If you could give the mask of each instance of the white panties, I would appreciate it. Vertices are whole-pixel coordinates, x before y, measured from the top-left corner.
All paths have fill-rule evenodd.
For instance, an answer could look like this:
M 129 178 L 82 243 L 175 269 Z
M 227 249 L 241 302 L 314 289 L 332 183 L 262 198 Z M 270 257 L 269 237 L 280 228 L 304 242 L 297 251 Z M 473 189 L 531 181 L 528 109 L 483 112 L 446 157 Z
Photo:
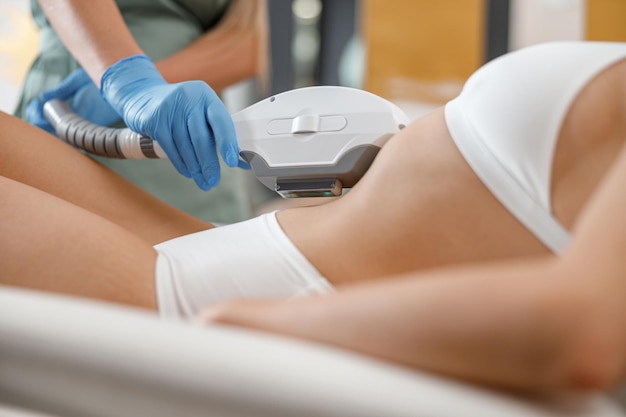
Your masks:
M 287 297 L 332 291 L 332 286 L 301 253 L 283 232 L 273 212 L 243 222 L 219 227 L 169 240 L 154 246 L 158 253 L 156 265 L 156 286 L 159 311 L 162 316 L 168 318 L 191 318 L 204 308 L 222 301 L 240 298 Z

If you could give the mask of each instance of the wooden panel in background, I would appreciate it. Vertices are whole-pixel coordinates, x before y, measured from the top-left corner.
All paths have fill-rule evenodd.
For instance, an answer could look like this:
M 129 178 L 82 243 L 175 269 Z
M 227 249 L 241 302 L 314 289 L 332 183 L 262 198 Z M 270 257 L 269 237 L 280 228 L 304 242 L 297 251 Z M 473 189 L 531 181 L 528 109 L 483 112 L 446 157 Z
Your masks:
M 404 98 L 442 102 L 456 95 L 463 82 L 485 61 L 486 0 L 362 0 L 362 29 L 367 53 L 365 89 L 387 98 Z
M 626 0 L 587 0 L 586 9 L 586 39 L 591 40 L 626 41 Z

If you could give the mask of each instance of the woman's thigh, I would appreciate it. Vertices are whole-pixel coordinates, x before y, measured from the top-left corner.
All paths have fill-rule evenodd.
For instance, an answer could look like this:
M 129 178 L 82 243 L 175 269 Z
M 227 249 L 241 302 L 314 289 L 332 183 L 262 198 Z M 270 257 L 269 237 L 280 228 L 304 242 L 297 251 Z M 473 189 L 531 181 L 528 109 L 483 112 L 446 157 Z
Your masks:
M 155 309 L 154 272 L 156 253 L 148 243 L 117 225 L 84 209 L 37 189 L 4 177 L 0 176 L 0 275 L 0 284 L 57 292 Z
M 91 159 L 40 129 L 34 127 L 16 118 L 0 112 L 0 175 L 49 193 L 92 212 L 117 224 L 153 244 L 178 236 L 212 227 L 211 225 L 162 202 Z

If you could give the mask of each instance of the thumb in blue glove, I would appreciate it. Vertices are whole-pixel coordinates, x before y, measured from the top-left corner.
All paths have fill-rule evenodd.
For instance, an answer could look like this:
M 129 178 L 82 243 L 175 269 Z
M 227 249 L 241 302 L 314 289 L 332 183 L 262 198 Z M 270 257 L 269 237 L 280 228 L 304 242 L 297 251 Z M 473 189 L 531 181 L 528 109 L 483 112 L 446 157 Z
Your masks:
M 53 127 L 46 118 L 43 112 L 43 107 L 46 102 L 53 99 L 66 100 L 72 99 L 71 107 L 73 111 L 85 119 L 93 123 L 105 126 L 109 126 L 121 119 L 120 115 L 102 98 L 98 89 L 83 69 L 79 68 L 67 76 L 57 87 L 42 93 L 28 104 L 25 117 L 28 122 L 49 132 L 55 134 Z
M 216 93 L 203 81 L 188 81 L 170 85 L 165 81 L 149 58 L 144 55 L 136 55 L 121 60 L 109 67 L 102 76 L 101 85 L 101 94 L 123 118 L 129 128 L 157 141 L 178 171 L 186 177 L 192 177 L 200 188 L 207 190 L 218 184 L 220 177 L 218 150 L 227 165 L 232 167 L 239 166 L 238 147 L 233 123 L 230 115 Z

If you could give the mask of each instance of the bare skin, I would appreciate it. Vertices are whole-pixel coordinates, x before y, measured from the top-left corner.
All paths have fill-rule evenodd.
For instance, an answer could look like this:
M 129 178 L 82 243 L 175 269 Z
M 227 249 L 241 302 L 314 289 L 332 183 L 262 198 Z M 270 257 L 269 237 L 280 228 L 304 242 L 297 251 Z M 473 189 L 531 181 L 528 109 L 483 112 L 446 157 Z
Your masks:
M 459 263 L 542 255 L 549 253 L 487 190 L 458 153 L 445 126 L 441 109 L 411 124 L 388 142 L 360 183 L 343 198 L 318 206 L 285 210 L 279 214 L 279 221 L 287 234 L 303 253 L 332 284 L 339 285 L 354 281 L 385 277 L 433 267 Z M 25 123 L 2 116 L 0 175 L 48 193 L 118 225 L 150 245 L 212 226 L 158 201 L 83 155 Z M 557 163 L 553 177 L 553 202 L 559 217 L 568 228 L 581 208 L 566 202 L 586 200 L 618 151 L 625 128 L 622 94 L 608 94 L 609 99 L 599 94 L 623 84 L 626 61 L 609 68 L 591 82 L 574 102 L 571 112 L 584 120 L 568 116 L 565 121 L 556 156 Z M 588 180 L 581 186 L 567 186 L 571 173 L 586 166 Z M 67 263 L 60 259 L 47 265 L 44 269 L 67 269 Z M 574 136 L 580 123 L 590 126 L 582 140 Z M 39 278 L 39 270 L 32 270 L 31 274 L 21 277 L 21 282 Z M 16 239 L 26 239 L 8 229 L 3 235 Z M 54 223 L 42 210 L 41 221 Z M 10 268 L 13 259 L 7 258 L 2 268 Z M 96 272 L 93 276 L 94 282 L 99 282 Z M 141 280 L 154 279 L 151 274 Z M 58 239 L 63 242 L 62 228 Z
M 126 57 L 143 53 L 126 25 L 118 8 L 113 0 L 90 2 L 83 0 L 66 0 L 62 1 L 40 0 L 39 2 L 46 15 L 68 49 L 76 58 L 97 86 L 100 87 L 100 80 L 106 69 L 116 62 Z
M 495 199 L 467 164 L 452 141 L 443 119 L 444 110 L 440 109 L 415 122 L 395 136 L 382 150 L 367 174 L 349 194 L 339 201 L 315 209 L 305 208 L 279 212 L 279 220 L 292 240 L 320 270 L 336 284 L 449 264 L 548 254 L 548 250 Z M 615 158 L 626 136 L 624 76 L 626 72 L 626 63 L 622 62 L 609 68 L 587 85 L 575 101 L 564 122 L 557 146 L 552 181 L 552 204 L 557 218 L 566 228 L 571 228 L 581 208 Z
M 214 227 L 162 202 L 91 159 L 79 153 L 67 145 L 20 120 L 0 112 L 1 137 L 0 164 L 0 192 L 4 198 L 0 208 L 0 247 L 3 252 L 0 262 L 0 283 L 71 294 L 152 309 L 156 308 L 154 288 L 154 265 L 156 255 L 151 245 L 180 235 Z
M 266 87 L 269 70 L 268 32 L 265 0 L 235 0 L 217 26 L 182 50 L 156 63 L 157 68 L 168 82 L 173 83 L 189 80 L 199 79 L 205 81 L 218 93 L 230 86 L 242 80 L 256 76 L 259 80 L 262 88 Z
M 621 63 L 610 68 L 588 85 L 573 105 L 564 123 L 558 145 L 553 176 L 552 202 L 560 222 L 572 228 L 572 241 L 562 257 L 543 254 L 469 265 L 416 271 L 387 277 L 383 280 L 353 282 L 332 295 L 288 301 L 246 300 L 232 301 L 206 310 L 201 317 L 207 322 L 240 326 L 334 345 L 392 361 L 478 383 L 542 394 L 569 391 L 605 391 L 620 386 L 626 378 L 626 259 L 626 223 L 623 212 L 626 201 L 626 164 L 624 95 L 626 84 L 623 76 L 625 64 Z M 501 213 L 494 211 L 489 214 L 498 217 Z
M 626 123 L 624 109 L 626 62 L 620 62 L 598 75 L 576 99 L 564 123 L 558 143 L 553 175 L 552 201 L 558 218 L 569 228 L 576 224 L 581 239 L 558 261 L 495 200 L 469 168 L 452 143 L 440 109 L 412 124 L 389 141 L 361 182 L 344 198 L 319 206 L 286 210 L 278 216 L 283 229 L 309 260 L 341 291 L 336 296 L 306 299 L 280 308 L 252 302 L 230 304 L 207 316 L 212 320 L 249 326 L 345 346 L 396 361 L 465 378 L 521 388 L 608 387 L 624 373 L 624 340 L 615 334 L 626 334 L 619 294 L 624 294 L 623 235 L 619 209 L 626 200 L 621 186 L 626 164 L 623 158 L 586 216 L 583 222 L 579 214 L 622 148 Z M 0 115 L 0 187 L 4 204 L 0 204 L 0 283 L 62 292 L 155 309 L 153 243 L 211 227 L 156 200 L 104 168 L 41 131 L 5 115 Z M 429 268 L 479 261 L 499 261 L 495 265 L 430 273 Z M 574 179 L 584 172 L 585 180 L 574 187 Z M 566 277 L 581 285 L 564 285 Z M 476 302 L 487 296 L 493 303 Z M 376 279 L 378 283 L 356 285 Z M 596 272 L 605 274 L 596 282 Z
M 0 189 L 4 202 L 0 207 L 0 215 L 3 219 L 0 230 L 3 237 L 0 246 L 3 252 L 0 268 L 0 280 L 3 284 L 56 292 L 66 292 L 73 295 L 98 299 L 152 309 L 156 308 L 153 276 L 156 256 L 151 247 L 135 235 L 117 225 L 88 211 L 63 201 L 52 195 L 4 177 L 0 177 Z M 64 236 L 59 236 L 61 230 Z
M 190 80 L 203 80 L 218 92 L 237 82 L 254 76 L 267 77 L 268 68 L 267 57 L 267 19 L 264 0 L 235 0 L 224 17 L 216 27 L 180 51 L 156 63 L 158 69 L 167 81 L 173 83 Z M 81 0 L 40 0 L 39 3 L 64 43 L 85 69 L 97 86 L 105 70 L 120 59 L 143 52 L 126 26 L 118 8 L 113 0 L 102 0 L 97 2 Z

